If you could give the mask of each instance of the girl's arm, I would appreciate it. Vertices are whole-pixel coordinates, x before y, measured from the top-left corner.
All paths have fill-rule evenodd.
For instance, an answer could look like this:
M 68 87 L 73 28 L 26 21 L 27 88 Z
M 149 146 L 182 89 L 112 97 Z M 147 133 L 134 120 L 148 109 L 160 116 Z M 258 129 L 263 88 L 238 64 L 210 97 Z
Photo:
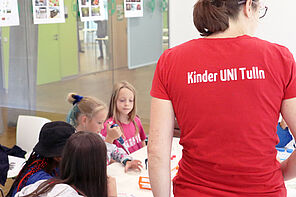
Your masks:
M 296 98 L 291 98 L 293 99 L 287 99 L 282 102 L 282 106 L 281 111 L 283 118 L 286 122 L 291 132 L 294 137 L 295 140 L 296 138 Z M 284 178 L 285 181 L 296 177 L 296 151 L 294 151 L 289 158 L 281 163 L 281 167 Z
M 143 168 L 141 161 L 139 160 L 133 160 L 133 158 L 126 153 L 122 148 L 118 148 L 116 145 L 112 144 L 106 143 L 107 149 L 107 155 L 111 160 L 116 161 L 123 164 L 125 167 L 125 172 L 126 172 L 130 169 L 137 170 L 141 171 L 142 166 Z M 111 162 L 108 163 L 111 164 Z
M 142 147 L 145 147 L 146 145 L 145 140 L 143 141 L 141 141 Z
M 132 157 L 127 154 L 122 148 L 118 148 L 116 145 L 112 144 L 106 142 L 107 152 L 107 154 L 108 158 L 112 159 L 120 163 L 123 163 L 124 160 L 131 160 L 129 161 L 133 160 Z
M 113 177 L 108 177 L 107 183 L 108 197 L 117 197 L 117 192 L 116 179 Z
M 136 117 L 136 121 L 137 119 L 136 123 L 138 124 L 139 129 L 139 133 L 141 141 L 142 148 L 143 147 L 147 146 L 146 145 L 146 141 L 145 143 L 146 137 L 146 135 L 140 119 L 139 117 Z
M 171 169 L 170 164 L 170 159 L 172 142 L 174 127 L 174 113 L 171 101 L 154 98 L 153 97 L 151 103 L 150 126 L 148 148 L 148 162 L 150 183 L 154 197 L 169 197 L 171 194 L 171 177 L 170 173 Z

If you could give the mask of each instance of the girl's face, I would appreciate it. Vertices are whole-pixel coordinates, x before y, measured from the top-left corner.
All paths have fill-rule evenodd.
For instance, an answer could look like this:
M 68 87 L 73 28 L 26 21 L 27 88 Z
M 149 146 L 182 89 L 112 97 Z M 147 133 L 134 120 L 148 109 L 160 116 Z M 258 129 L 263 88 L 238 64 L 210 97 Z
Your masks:
M 86 119 L 85 130 L 88 131 L 96 133 L 99 133 L 103 128 L 104 130 L 104 122 L 107 116 L 107 110 L 104 109 L 97 112 L 91 119 L 87 117 Z
M 117 101 L 116 102 L 116 106 L 119 113 L 123 115 L 127 115 L 133 110 L 134 106 L 134 95 L 132 91 L 126 88 L 122 88 L 119 92 Z

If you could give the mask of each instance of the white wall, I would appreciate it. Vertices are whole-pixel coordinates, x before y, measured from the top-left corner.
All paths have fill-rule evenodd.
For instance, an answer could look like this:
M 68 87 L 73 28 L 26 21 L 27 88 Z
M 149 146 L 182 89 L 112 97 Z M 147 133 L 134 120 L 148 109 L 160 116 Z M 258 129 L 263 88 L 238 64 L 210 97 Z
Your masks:
M 293 54 L 295 59 L 296 57 L 296 9 L 295 11 L 296 5 L 296 0 L 268 0 L 267 3 L 268 8 L 267 15 L 262 19 L 261 23 L 258 28 L 256 36 L 266 40 L 280 44 L 288 47 Z
M 195 27 L 193 23 L 193 7 L 197 0 L 169 0 L 169 47 L 173 47 L 180 44 L 190 40 L 196 38 L 200 37 L 198 32 Z
M 289 48 L 296 59 L 296 0 L 268 0 L 267 4 L 269 8 L 266 16 L 262 19 L 260 19 L 260 24 L 256 36 L 269 41 L 278 43 L 285 46 Z M 169 0 L 169 19 L 170 47 L 173 47 L 177 45 L 192 39 L 200 37 L 199 33 L 195 28 L 192 15 L 193 11 L 193 7 L 197 0 Z

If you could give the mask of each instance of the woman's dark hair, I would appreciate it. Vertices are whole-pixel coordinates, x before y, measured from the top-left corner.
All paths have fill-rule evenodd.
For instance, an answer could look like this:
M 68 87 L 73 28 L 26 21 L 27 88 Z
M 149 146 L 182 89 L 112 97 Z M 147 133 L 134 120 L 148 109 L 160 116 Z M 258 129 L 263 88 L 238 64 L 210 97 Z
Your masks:
M 229 19 L 235 19 L 237 18 L 242 6 L 246 3 L 241 0 L 198 0 L 194 7 L 193 16 L 194 23 L 196 28 L 201 34 L 201 36 L 208 36 L 214 33 L 218 32 L 222 32 L 229 28 Z M 256 8 L 257 4 L 253 3 L 253 7 Z M 258 2 L 260 0 L 253 0 L 254 2 Z M 244 3 L 238 3 L 242 1 Z
M 94 133 L 90 132 L 81 131 L 72 135 L 68 140 L 65 146 L 63 151 L 62 160 L 60 164 L 60 179 L 51 179 L 46 181 L 39 186 L 35 191 L 28 195 L 23 197 L 35 197 L 40 195 L 49 191 L 57 184 L 62 183 L 67 184 L 73 187 L 76 191 L 82 195 L 89 197 L 107 197 L 107 173 L 106 169 L 107 165 L 107 152 L 105 143 L 100 136 Z
M 23 187 L 25 187 L 27 182 L 31 175 L 41 170 L 43 170 L 49 174 L 53 176 L 57 176 L 58 175 L 55 169 L 56 168 L 58 164 L 56 160 L 53 159 L 55 158 L 48 158 L 41 156 L 34 152 L 30 155 L 30 156 L 28 160 L 21 170 L 10 189 L 9 193 L 5 196 L 8 197 L 12 196 L 15 189 L 17 189 L 16 192 L 20 191 Z

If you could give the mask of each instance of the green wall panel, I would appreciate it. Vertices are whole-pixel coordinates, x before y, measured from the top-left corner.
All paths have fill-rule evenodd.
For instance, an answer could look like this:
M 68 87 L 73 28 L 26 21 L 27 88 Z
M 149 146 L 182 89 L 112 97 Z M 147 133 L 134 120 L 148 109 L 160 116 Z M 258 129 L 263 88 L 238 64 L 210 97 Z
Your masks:
M 53 82 L 61 80 L 62 78 L 78 74 L 78 49 L 77 32 L 76 11 L 74 8 L 77 1 L 69 0 L 64 2 L 66 7 L 68 11 L 68 18 L 66 18 L 66 23 L 54 24 L 47 24 L 39 25 L 38 40 L 38 56 L 37 79 L 37 84 L 39 85 Z
M 76 2 L 76 0 L 68 0 L 64 1 L 68 11 L 68 17 L 65 24 L 60 24 L 59 28 L 60 34 L 60 50 L 61 58 L 60 56 L 61 62 L 61 77 L 65 77 L 74 75 L 78 74 L 79 69 L 78 56 L 78 50 L 77 29 L 77 12 L 75 8 Z
M 4 68 L 5 84 L 5 88 L 8 89 L 8 82 L 9 66 L 9 49 L 10 27 L 2 27 L 2 44 L 3 48 Z
M 38 85 L 52 82 L 58 81 L 61 79 L 60 68 L 60 61 L 59 44 L 59 40 L 56 40 L 58 36 L 58 24 L 43 24 L 38 26 L 38 56 L 37 79 L 37 83 Z

